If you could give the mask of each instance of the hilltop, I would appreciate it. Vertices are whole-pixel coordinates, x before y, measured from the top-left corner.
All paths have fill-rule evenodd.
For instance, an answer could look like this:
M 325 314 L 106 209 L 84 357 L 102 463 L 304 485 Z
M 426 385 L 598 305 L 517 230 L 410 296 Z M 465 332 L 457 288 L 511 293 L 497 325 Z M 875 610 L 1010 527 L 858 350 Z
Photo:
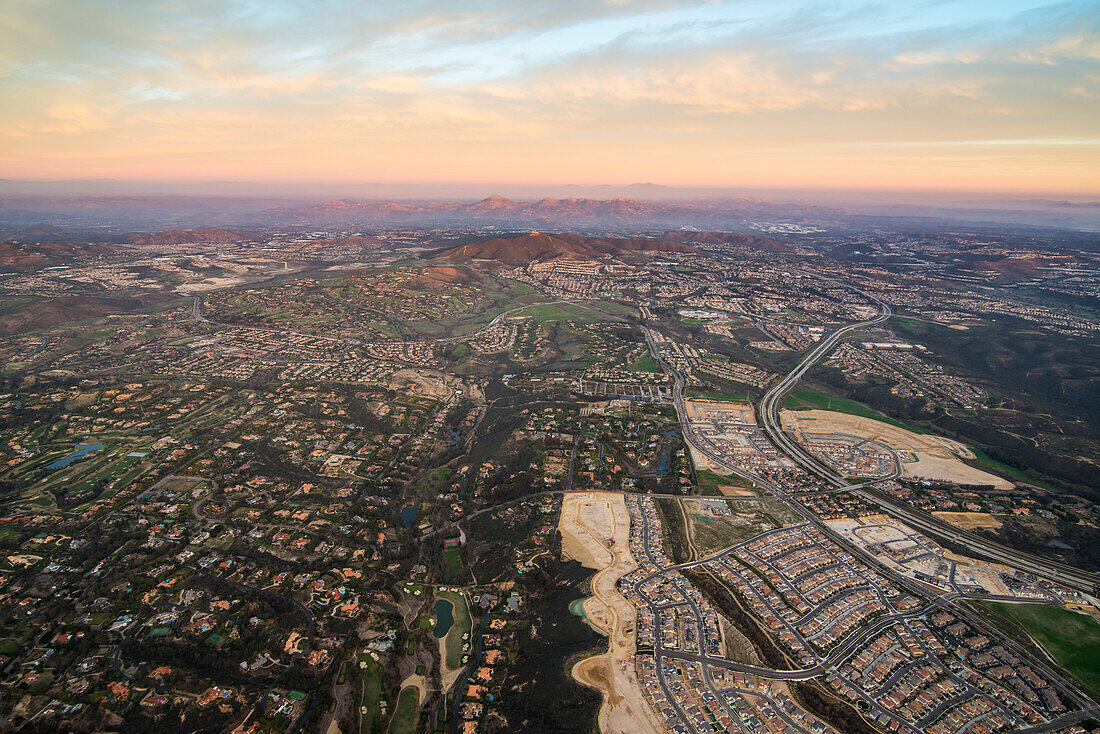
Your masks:
M 93 243 L 89 244 L 77 244 L 66 242 L 42 242 L 36 243 L 0 242 L 0 269 L 9 270 L 22 270 L 67 265 L 80 258 L 108 253 L 116 249 L 111 246 Z

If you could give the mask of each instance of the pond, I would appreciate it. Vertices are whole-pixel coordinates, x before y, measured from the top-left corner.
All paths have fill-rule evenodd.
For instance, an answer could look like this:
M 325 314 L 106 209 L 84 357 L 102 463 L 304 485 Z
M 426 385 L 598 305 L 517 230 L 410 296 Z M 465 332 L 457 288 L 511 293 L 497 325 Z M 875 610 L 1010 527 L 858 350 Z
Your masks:
M 582 618 L 589 627 L 600 635 L 606 637 L 607 633 L 595 626 L 588 617 L 584 609 L 584 603 L 589 597 L 582 597 L 571 601 L 568 607 L 570 613 Z
M 416 518 L 420 508 L 419 503 L 402 508 L 400 515 L 402 521 L 406 527 L 411 527 Z
M 434 636 L 438 639 L 444 638 L 454 624 L 454 605 L 450 601 L 443 599 L 438 599 L 434 607 L 434 613 L 436 617 L 436 621 L 433 631 Z
M 103 448 L 101 444 L 78 444 L 75 450 L 68 455 L 46 466 L 46 470 L 51 470 L 64 468 L 88 454 Z

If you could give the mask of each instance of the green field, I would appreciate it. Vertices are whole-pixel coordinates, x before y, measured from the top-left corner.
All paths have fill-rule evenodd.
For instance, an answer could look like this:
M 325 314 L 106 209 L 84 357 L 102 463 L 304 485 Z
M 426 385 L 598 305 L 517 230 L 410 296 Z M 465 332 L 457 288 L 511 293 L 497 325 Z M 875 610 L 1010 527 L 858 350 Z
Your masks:
M 607 302 L 578 303 L 557 303 L 534 305 L 514 314 L 516 316 L 529 316 L 538 322 L 552 322 L 566 320 L 572 320 L 580 324 L 620 320 L 625 316 L 632 316 L 637 314 L 635 309 Z
M 655 373 L 659 371 L 654 362 L 652 356 L 647 354 L 637 361 L 630 365 L 630 369 L 634 371 Z
M 715 516 L 701 510 L 701 502 L 695 499 L 677 500 L 683 508 L 693 543 L 698 553 L 706 555 L 725 548 L 769 530 L 798 522 L 801 518 L 782 502 L 765 499 L 740 499 L 728 504 L 732 513 L 724 516 Z
M 1075 677 L 1094 697 L 1100 695 L 1100 623 L 1088 616 L 1071 611 L 1061 607 L 1031 604 L 1005 604 L 981 602 L 980 606 L 1000 619 L 1006 632 L 1026 642 L 1030 638 L 1039 643 L 1058 663 Z
M 445 551 L 443 555 L 448 574 L 452 576 L 456 576 L 462 572 L 462 560 L 460 548 L 452 548 Z
M 575 311 L 562 304 L 544 304 L 527 308 L 517 315 L 531 316 L 536 322 L 550 322 L 573 318 L 577 315 Z
M 400 694 L 388 730 L 391 734 L 411 734 L 416 730 L 418 702 L 419 695 L 417 689 L 411 686 L 403 689 Z
M 929 433 L 926 430 L 897 421 L 862 404 L 850 399 L 837 397 L 811 390 L 798 390 L 790 393 L 784 399 L 784 407 L 792 409 L 816 409 L 833 411 L 878 420 L 917 433 Z
M 455 670 L 461 667 L 461 661 L 463 654 L 462 646 L 464 642 L 462 636 L 471 632 L 472 626 L 472 621 L 465 597 L 461 594 L 453 592 L 441 592 L 436 593 L 437 598 L 444 599 L 451 602 L 454 608 L 454 623 L 445 638 L 446 658 L 446 664 L 449 669 Z
M 701 488 L 714 487 L 739 483 L 738 479 L 734 477 L 728 478 L 707 470 L 696 469 L 696 479 L 697 485 Z

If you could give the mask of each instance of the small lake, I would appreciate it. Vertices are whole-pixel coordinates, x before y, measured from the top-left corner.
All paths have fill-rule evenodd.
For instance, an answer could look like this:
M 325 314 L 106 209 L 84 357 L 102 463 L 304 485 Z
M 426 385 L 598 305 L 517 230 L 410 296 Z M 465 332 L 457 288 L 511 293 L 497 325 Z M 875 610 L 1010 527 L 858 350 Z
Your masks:
M 589 597 L 582 597 L 572 601 L 568 606 L 569 612 L 579 617 L 594 631 L 601 636 L 607 637 L 607 633 L 595 626 L 588 617 L 583 607 L 584 603 Z
M 406 527 L 411 527 L 416 518 L 420 508 L 419 504 L 412 505 L 402 508 L 400 515 L 402 521 Z
M 99 444 L 79 444 L 73 452 L 66 456 L 46 466 L 46 470 L 52 470 L 64 468 L 70 465 L 74 462 L 93 452 L 104 447 Z
M 436 621 L 433 631 L 434 636 L 438 639 L 444 638 L 454 624 L 454 605 L 450 601 L 443 599 L 438 599 L 433 610 L 436 617 Z

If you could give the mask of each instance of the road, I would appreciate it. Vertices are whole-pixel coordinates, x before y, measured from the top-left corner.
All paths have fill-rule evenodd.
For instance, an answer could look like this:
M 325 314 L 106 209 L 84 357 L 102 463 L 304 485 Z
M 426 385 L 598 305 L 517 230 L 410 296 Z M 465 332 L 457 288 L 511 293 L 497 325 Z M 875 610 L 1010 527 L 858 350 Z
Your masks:
M 810 368 L 831 351 L 845 336 L 859 330 L 885 322 L 893 315 L 889 305 L 861 291 L 852 290 L 880 305 L 881 313 L 876 318 L 839 329 L 818 342 L 795 368 L 768 391 L 760 402 L 759 413 L 760 425 L 765 434 L 781 451 L 807 471 L 833 485 L 836 491 L 851 490 L 863 499 L 880 507 L 885 513 L 930 535 L 947 540 L 976 554 L 1002 562 L 1081 591 L 1093 594 L 1100 586 L 1100 576 L 1004 546 L 961 529 L 932 516 L 915 510 L 886 496 L 870 492 L 865 484 L 848 484 L 834 471 L 825 465 L 783 430 L 779 414 L 784 397 Z
M 784 397 L 810 368 L 825 356 L 849 334 L 885 322 L 893 315 L 889 305 L 856 289 L 851 289 L 879 305 L 881 311 L 876 317 L 840 328 L 828 334 L 813 346 L 793 370 L 769 389 L 759 405 L 759 425 L 779 451 L 810 473 L 826 481 L 833 489 L 824 491 L 852 491 L 878 504 L 887 513 L 930 533 L 960 539 L 955 542 L 970 548 L 993 545 L 992 552 L 1015 565 L 1059 581 L 1084 572 L 1068 571 L 1042 559 L 1033 559 L 983 540 L 965 538 L 963 532 L 940 523 L 913 516 L 912 511 L 868 491 L 868 487 L 876 481 L 855 485 L 849 484 L 830 467 L 824 465 L 784 432 L 779 421 L 779 407 Z M 920 585 L 884 566 L 865 549 L 850 543 L 820 519 L 795 496 L 755 473 L 731 464 L 711 440 L 697 432 L 689 421 L 683 394 L 685 385 L 683 375 L 662 360 L 651 331 L 642 329 L 656 363 L 674 378 L 674 403 L 686 441 L 714 463 L 752 481 L 784 501 L 829 539 L 897 584 L 924 599 L 928 595 Z M 808 680 L 832 669 L 874 633 L 912 614 L 906 613 L 886 616 L 847 639 L 830 654 L 817 660 L 817 665 L 802 670 L 766 671 L 768 676 L 780 680 Z M 1096 704 L 1075 685 L 1037 659 L 1032 665 L 1080 707 L 1072 720 L 1081 720 L 1096 710 Z M 689 661 L 761 675 L 765 670 L 704 655 L 662 650 L 659 639 L 655 647 L 655 656 Z M 955 603 L 966 595 L 955 593 L 941 596 L 930 603 L 931 607 L 949 606 L 952 612 L 978 628 L 998 637 L 984 622 Z M 867 700 L 871 713 L 876 714 L 883 711 L 875 700 Z M 1058 728 L 1052 723 L 1033 728 L 1037 732 Z M 658 675 L 664 693 L 670 694 L 662 675 Z M 963 690 L 970 691 L 970 684 L 958 679 Z M 947 709 L 941 705 L 931 714 L 938 715 Z M 695 604 L 690 604 L 701 623 L 702 618 Z M 1015 644 L 1005 640 L 1004 645 L 1015 648 Z M 1026 659 L 1031 657 L 1018 650 Z

